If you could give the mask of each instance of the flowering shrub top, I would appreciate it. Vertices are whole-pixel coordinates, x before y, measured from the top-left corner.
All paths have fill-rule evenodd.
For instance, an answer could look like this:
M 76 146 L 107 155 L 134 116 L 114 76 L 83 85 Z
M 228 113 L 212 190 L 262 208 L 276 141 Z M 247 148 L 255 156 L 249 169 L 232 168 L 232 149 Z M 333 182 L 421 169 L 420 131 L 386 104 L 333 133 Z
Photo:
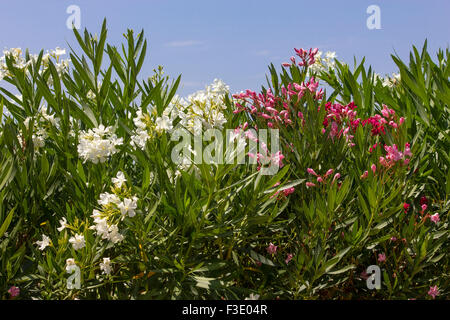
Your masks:
M 448 275 L 441 271 L 448 268 L 448 221 L 450 182 L 448 157 L 449 93 L 447 55 L 440 51 L 438 65 L 425 53 L 414 56 L 409 67 L 395 57 L 400 76 L 387 85 L 362 63 L 353 70 L 330 52 L 323 57 L 319 49 L 295 49 L 296 56 L 282 66 L 281 74 L 271 65 L 269 83 L 258 92 L 248 90 L 230 96 L 228 85 L 219 80 L 184 99 L 175 95 L 180 78 L 172 81 L 159 70 L 147 80 L 137 81 L 148 48 L 142 31 L 137 36 L 129 29 L 123 51 L 106 44 L 107 31 L 105 22 L 98 38 L 86 33 L 84 38 L 74 31 L 83 54 L 70 53 L 70 60 L 61 60 L 64 50 L 23 56 L 19 49 L 8 50 L 0 61 L 0 164 L 0 296 L 6 299 L 277 299 L 336 299 L 442 298 L 448 293 Z M 238 146 L 248 161 L 199 161 L 222 141 L 207 141 L 207 129 L 215 129 Z M 383 290 L 371 291 L 367 285 L 368 265 L 380 266 Z M 171 160 L 181 138 L 200 142 L 200 151 L 190 145 L 180 164 Z M 67 282 L 71 272 L 79 275 L 79 285 Z M 274 129 L 270 141 L 263 138 L 264 129 Z M 4 81 L 14 86 L 14 93 L 3 87 Z M 181 137 L 175 136 L 178 128 L 185 128 Z M 277 169 L 267 175 L 268 166 Z M 227 157 L 236 150 L 226 150 Z M 331 90 L 322 89 L 326 82 Z

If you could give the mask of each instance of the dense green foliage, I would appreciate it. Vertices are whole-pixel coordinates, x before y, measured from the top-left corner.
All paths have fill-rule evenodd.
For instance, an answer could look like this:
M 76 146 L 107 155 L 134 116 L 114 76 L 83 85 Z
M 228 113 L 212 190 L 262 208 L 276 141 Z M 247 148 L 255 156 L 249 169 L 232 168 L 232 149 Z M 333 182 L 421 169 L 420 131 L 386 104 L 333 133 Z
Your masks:
M 279 129 L 284 166 L 274 175 L 262 175 L 257 164 L 194 164 L 182 167 L 172 162 L 172 152 L 177 143 L 160 123 L 179 99 L 175 95 L 181 77 L 173 81 L 158 70 L 145 81 L 137 81 L 148 49 L 143 31 L 136 36 L 130 29 L 120 49 L 106 43 L 107 30 L 105 22 L 98 37 L 74 32 L 82 53 L 70 52 L 71 69 L 61 73 L 52 59 L 44 59 L 43 51 L 34 59 L 27 54 L 25 67 L 18 67 L 11 56 L 5 58 L 9 73 L 2 81 L 15 89 L 7 89 L 0 81 L 0 164 L 0 297 L 8 299 L 10 286 L 19 286 L 22 299 L 242 299 L 256 293 L 263 299 L 425 299 L 431 286 L 439 288 L 438 298 L 448 298 L 450 283 L 449 256 L 450 163 L 449 114 L 450 93 L 448 51 L 439 51 L 435 60 L 429 55 L 425 44 L 421 53 L 414 47 L 408 64 L 392 55 L 401 76 L 390 86 L 384 86 L 363 60 L 352 68 L 336 60 L 336 67 L 309 72 L 307 66 L 292 65 L 279 71 L 271 64 L 267 83 L 260 96 L 273 96 L 275 115 L 284 107 L 293 123 L 273 123 L 248 111 L 255 99 L 225 95 L 221 108 L 225 120 L 221 130 L 247 127 L 260 129 L 273 127 Z M 80 140 L 97 139 L 88 131 L 105 126 L 110 150 L 105 160 L 94 161 L 82 155 Z M 96 209 L 119 227 L 121 240 L 110 242 L 93 229 Z M 377 264 L 382 270 L 381 290 L 368 290 L 364 274 L 366 267 Z M 143 112 L 150 129 L 143 149 L 133 145 L 137 123 Z M 81 289 L 68 289 L 66 266 L 73 263 L 81 268 Z M 329 88 L 319 94 L 316 88 L 290 90 L 303 95 L 294 98 L 285 93 L 290 84 L 313 85 L 311 76 Z M 383 147 L 395 145 L 403 152 L 401 161 L 383 165 L 379 159 L 390 153 Z M 358 115 L 337 120 L 329 108 L 334 105 L 351 106 Z M 389 111 L 393 122 L 374 135 L 372 120 Z M 136 211 L 123 207 L 127 199 L 133 199 Z M 44 235 L 49 237 L 49 246 L 37 245 Z M 173 116 L 173 127 L 184 122 L 181 116 Z M 77 248 L 75 235 L 83 235 L 83 245 Z M 334 135 L 333 130 L 350 128 L 349 132 Z M 121 173 L 125 174 L 123 182 L 114 183 Z M 67 226 L 58 231 L 64 217 Z M 406 156 L 408 142 L 412 156 Z

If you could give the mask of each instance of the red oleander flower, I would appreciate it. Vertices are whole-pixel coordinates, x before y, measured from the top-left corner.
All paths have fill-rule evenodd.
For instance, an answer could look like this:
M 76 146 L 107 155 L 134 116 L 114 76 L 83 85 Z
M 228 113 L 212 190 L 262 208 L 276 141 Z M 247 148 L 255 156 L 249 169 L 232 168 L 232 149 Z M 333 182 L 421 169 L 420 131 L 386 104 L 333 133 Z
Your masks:
M 410 207 L 410 204 L 406 203 L 403 204 L 404 211 L 406 214 L 409 209 Z
M 427 204 L 428 204 L 428 200 L 426 196 L 422 196 L 420 200 L 420 205 Z

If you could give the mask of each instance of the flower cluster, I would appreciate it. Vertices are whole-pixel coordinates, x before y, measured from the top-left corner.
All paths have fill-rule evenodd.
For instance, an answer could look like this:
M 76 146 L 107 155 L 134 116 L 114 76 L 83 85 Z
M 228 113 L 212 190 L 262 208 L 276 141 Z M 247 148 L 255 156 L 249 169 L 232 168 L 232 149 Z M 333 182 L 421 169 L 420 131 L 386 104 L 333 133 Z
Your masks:
M 281 126 L 293 125 L 293 118 L 298 117 L 302 123 L 303 119 L 303 114 L 300 108 L 302 100 L 306 92 L 310 92 L 317 99 L 321 99 L 323 95 L 323 90 L 317 91 L 319 84 L 313 77 L 308 82 L 300 84 L 296 83 L 289 83 L 287 87 L 281 87 L 281 96 L 275 96 L 270 89 L 258 94 L 250 90 L 233 95 L 233 98 L 237 99 L 236 108 L 233 112 L 238 113 L 245 111 L 249 112 L 253 116 L 260 119 L 266 123 L 269 128 L 278 128 Z M 295 112 L 293 115 L 290 106 L 294 107 Z
M 48 131 L 52 125 L 53 126 L 59 129 L 59 118 L 55 118 L 54 114 L 48 115 L 46 106 L 41 106 L 37 114 L 33 117 L 26 117 L 23 123 L 26 128 L 29 129 L 30 123 L 31 121 L 35 121 L 33 127 L 31 128 L 32 132 L 32 139 L 35 153 L 38 153 L 40 148 L 44 147 L 45 141 L 48 137 Z M 22 149 L 26 149 L 26 144 L 25 139 L 21 130 L 19 130 L 18 141 L 21 143 Z
M 25 70 L 29 74 L 28 66 L 29 67 L 38 60 L 38 54 L 30 54 L 28 59 L 23 57 L 21 48 L 10 48 L 12 49 L 2 51 L 4 55 L 0 59 L 0 82 L 3 78 L 12 76 L 11 71 L 8 67 L 6 60 L 11 59 L 13 67 L 18 69 Z M 50 59 L 54 59 L 53 63 L 57 72 L 60 76 L 69 69 L 69 65 L 70 59 L 60 59 L 60 56 L 66 54 L 66 50 L 58 47 L 55 50 L 47 51 L 47 53 L 43 54 L 41 68 L 41 69 L 37 71 L 41 74 L 46 71 L 49 65 Z M 49 80 L 50 84 L 52 80 L 50 76 Z
M 379 159 L 379 163 L 383 166 L 387 168 L 392 168 L 395 164 L 400 162 L 403 165 L 407 165 L 409 162 L 412 155 L 410 148 L 410 144 L 406 142 L 404 152 L 399 151 L 396 145 L 395 144 L 391 146 L 385 145 L 384 148 L 386 152 L 387 153 L 385 157 L 380 157 Z
M 227 108 L 224 102 L 225 97 L 229 92 L 229 86 L 219 79 L 215 79 L 211 85 L 206 86 L 205 90 L 198 91 L 190 95 L 185 99 L 177 96 L 173 99 L 169 108 L 172 117 L 180 117 L 180 124 L 190 131 L 195 134 L 201 133 L 203 127 L 207 129 L 213 128 L 222 129 L 226 121 L 223 111 Z
M 107 240 L 115 244 L 120 242 L 124 239 L 123 235 L 119 233 L 118 223 L 126 217 L 135 217 L 138 198 L 131 194 L 131 189 L 127 188 L 125 175 L 120 170 L 116 177 L 112 179 L 114 185 L 111 189 L 113 193 L 102 193 L 97 203 L 101 206 L 101 210 L 95 209 L 93 211 L 94 225 L 89 228 L 96 231 L 96 232 L 102 239 Z
M 333 140 L 344 136 L 349 147 L 353 147 L 354 145 L 353 140 L 354 136 L 349 133 L 353 133 L 356 129 L 360 122 L 360 118 L 356 118 L 357 112 L 354 110 L 358 107 L 352 102 L 345 106 L 338 103 L 334 104 L 329 102 L 325 105 L 326 113 L 325 118 L 323 122 L 324 128 L 321 132 L 326 133 L 326 128 L 330 127 L 329 137 Z
M 384 77 L 384 78 L 379 75 L 380 74 L 374 73 L 373 76 L 374 83 L 376 83 L 380 82 L 383 87 L 393 88 L 395 86 L 400 82 L 401 78 L 400 74 L 396 73 L 392 73 L 392 77 L 388 76 Z
M 300 57 L 301 61 L 300 60 L 297 64 L 296 59 L 293 55 L 290 59 L 292 63 L 283 63 L 282 65 L 285 67 L 291 67 L 297 65 L 303 67 L 307 67 L 315 64 L 316 60 L 316 56 L 319 52 L 318 48 L 314 48 L 314 49 L 310 48 L 309 51 L 308 51 L 304 49 L 298 49 L 294 48 L 294 52 L 295 51 L 297 56 Z
M 278 191 L 272 196 L 270 197 L 272 198 L 276 196 L 278 200 L 283 199 L 281 198 L 286 197 L 291 194 L 295 192 L 295 188 L 294 187 L 290 187 L 283 190 L 279 191 Z M 278 182 L 274 184 L 273 187 L 280 185 L 280 182 Z
M 307 173 L 316 177 L 316 183 L 312 182 L 306 182 L 306 186 L 311 187 L 315 187 L 319 184 L 325 184 L 329 182 L 329 178 L 333 175 L 334 171 L 334 169 L 330 169 L 325 173 L 323 177 L 322 176 L 317 174 L 312 168 L 307 168 Z M 331 185 L 332 184 L 341 177 L 341 173 L 336 173 L 331 181 Z
M 138 147 L 144 150 L 147 140 L 151 139 L 150 138 L 149 129 L 154 126 L 151 120 L 150 115 L 144 113 L 140 107 L 136 113 L 136 117 L 132 120 L 137 128 L 133 133 L 131 137 L 131 145 L 134 147 Z
M 410 161 L 410 157 L 412 157 L 412 153 L 410 149 L 410 144 L 406 142 L 404 152 L 399 151 L 396 144 L 392 145 L 393 146 L 384 145 L 384 148 L 387 153 L 385 157 L 380 157 L 379 162 L 381 166 L 387 169 L 392 168 L 396 163 L 400 163 L 402 165 L 407 165 Z M 365 179 L 369 176 L 369 171 L 367 170 L 360 176 L 361 179 Z M 377 169 L 376 164 L 372 164 L 370 168 L 375 176 Z M 405 213 L 409 208 L 409 204 L 405 203 L 404 207 Z M 370 148 L 373 150 L 376 146 L 376 145 Z
M 318 73 L 322 71 L 326 71 L 334 69 L 336 65 L 335 60 L 337 56 L 335 52 L 331 52 L 329 51 L 325 53 L 325 57 L 322 57 L 322 51 L 318 51 L 316 55 L 315 56 L 315 63 L 309 66 L 307 73 L 307 77 L 313 73 Z
M 285 165 L 282 162 L 285 157 L 280 150 L 272 154 L 265 143 L 261 141 L 254 135 L 253 130 L 247 130 L 249 125 L 245 124 L 236 128 L 234 132 L 239 133 L 244 137 L 252 141 L 257 145 L 260 141 L 260 150 L 264 153 L 257 152 L 253 153 L 251 148 L 249 153 L 248 151 L 248 156 L 256 161 L 258 165 L 257 170 L 259 171 L 263 166 L 268 165 L 272 165 L 281 168 Z
M 84 162 L 89 161 L 96 163 L 102 163 L 106 161 L 108 157 L 116 153 L 117 151 L 116 146 L 123 144 L 123 138 L 118 138 L 114 132 L 112 127 L 105 127 L 104 125 L 100 125 L 98 128 L 90 129 L 86 132 L 81 130 L 79 139 L 78 150 L 80 157 L 84 159 Z
M 361 121 L 361 123 L 364 127 L 365 125 L 370 124 L 372 128 L 371 130 L 372 136 L 374 136 L 386 133 L 385 124 L 395 129 L 404 123 L 405 119 L 401 116 L 398 120 L 394 110 L 389 108 L 385 105 L 383 105 L 383 109 L 381 111 L 381 115 L 377 114 L 365 120 Z

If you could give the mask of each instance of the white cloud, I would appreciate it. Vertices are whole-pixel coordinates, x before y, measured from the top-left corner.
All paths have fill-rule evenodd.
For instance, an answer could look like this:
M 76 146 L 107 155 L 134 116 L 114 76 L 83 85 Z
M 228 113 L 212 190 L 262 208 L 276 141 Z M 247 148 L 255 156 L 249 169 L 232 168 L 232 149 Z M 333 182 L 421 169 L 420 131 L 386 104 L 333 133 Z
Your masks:
M 262 56 L 266 56 L 270 54 L 270 51 L 265 49 L 263 50 L 262 50 L 255 52 L 255 55 Z
M 200 45 L 204 43 L 202 41 L 190 40 L 184 40 L 182 41 L 173 41 L 165 44 L 166 46 L 171 47 L 186 47 Z

